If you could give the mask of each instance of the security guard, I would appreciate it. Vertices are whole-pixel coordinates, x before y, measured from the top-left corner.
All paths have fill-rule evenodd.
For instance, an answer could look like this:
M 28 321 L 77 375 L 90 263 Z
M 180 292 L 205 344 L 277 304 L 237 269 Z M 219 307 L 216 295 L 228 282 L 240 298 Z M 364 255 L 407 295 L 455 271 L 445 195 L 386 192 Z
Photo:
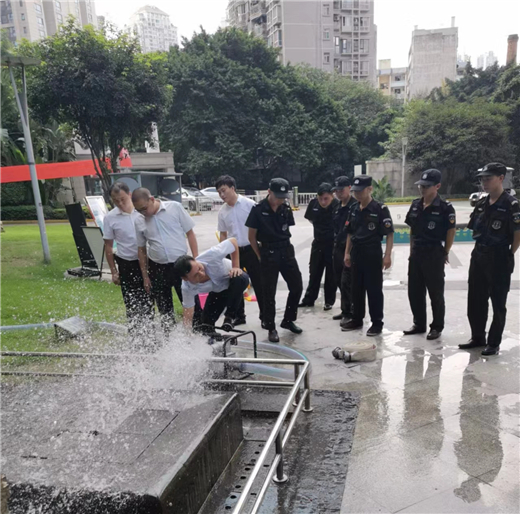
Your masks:
M 342 327 L 342 331 L 350 331 L 362 327 L 365 314 L 365 292 L 368 297 L 369 308 L 372 324 L 367 332 L 367 336 L 376 336 L 382 332 L 383 324 L 383 270 L 391 267 L 391 254 L 393 246 L 393 224 L 388 207 L 372 199 L 372 178 L 368 176 L 357 176 L 354 181 L 352 189 L 358 204 L 353 207 L 349 215 L 347 228 L 348 236 L 345 254 L 345 265 L 351 268 L 352 276 L 352 298 L 353 308 L 352 319 Z M 384 235 L 387 236 L 385 253 L 383 257 L 381 243 Z
M 420 180 L 415 183 L 419 188 L 422 197 L 413 201 L 404 221 L 411 227 L 410 238 L 410 251 L 408 275 L 408 295 L 413 317 L 413 325 L 410 329 L 403 331 L 405 335 L 426 333 L 427 308 L 426 303 L 426 290 L 428 290 L 432 307 L 433 319 L 426 339 L 435 340 L 440 336 L 444 328 L 445 309 L 444 290 L 444 282 L 445 276 L 444 267 L 449 261 L 449 253 L 455 237 L 456 223 L 455 211 L 451 203 L 447 202 L 440 197 L 438 193 L 441 186 L 441 172 L 436 169 L 428 169 L 422 173 Z
M 275 178 L 270 181 L 267 197 L 252 208 L 245 225 L 249 228 L 249 241 L 260 262 L 264 283 L 263 328 L 269 331 L 269 342 L 280 342 L 275 323 L 276 306 L 275 299 L 279 272 L 281 273 L 289 289 L 284 318 L 280 326 L 299 335 L 303 330 L 295 324 L 298 306 L 303 291 L 302 276 L 296 260 L 294 248 L 290 241 L 291 236 L 289 228 L 295 224 L 292 210 L 286 201 L 289 196 L 289 184 L 287 180 L 280 178 Z
M 333 255 L 334 269 L 336 284 L 340 291 L 341 295 L 341 313 L 337 315 L 333 316 L 333 320 L 341 320 L 340 325 L 342 327 L 347 324 L 352 317 L 351 284 L 351 269 L 344 264 L 345 251 L 348 233 L 347 232 L 347 221 L 351 209 L 357 202 L 351 194 L 351 180 L 345 176 L 341 176 L 335 179 L 335 185 L 333 189 L 338 200 L 339 201 L 335 209 L 333 218 L 334 236 L 334 246 Z
M 330 310 L 335 302 L 336 294 L 336 285 L 333 268 L 333 257 L 334 237 L 333 216 L 334 211 L 339 202 L 333 195 L 331 183 L 322 183 L 317 189 L 317 197 L 310 201 L 305 213 L 305 218 L 313 224 L 314 234 L 311 250 L 309 268 L 309 283 L 304 298 L 298 307 L 312 307 L 319 294 L 321 279 L 325 270 L 324 299 L 324 311 Z
M 473 238 L 476 242 L 471 256 L 468 285 L 468 317 L 471 328 L 471 338 L 467 343 L 458 345 L 462 350 L 486 345 L 481 353 L 486 356 L 498 354 L 506 319 L 506 303 L 511 281 L 511 275 L 514 269 L 514 254 L 520 245 L 520 209 L 518 200 L 503 190 L 503 183 L 507 169 L 502 163 L 489 163 L 478 173 L 483 189 L 488 195 L 477 202 L 467 227 L 473 230 Z M 490 297 L 493 308 L 493 318 L 486 341 L 485 331 L 488 314 L 488 301 Z

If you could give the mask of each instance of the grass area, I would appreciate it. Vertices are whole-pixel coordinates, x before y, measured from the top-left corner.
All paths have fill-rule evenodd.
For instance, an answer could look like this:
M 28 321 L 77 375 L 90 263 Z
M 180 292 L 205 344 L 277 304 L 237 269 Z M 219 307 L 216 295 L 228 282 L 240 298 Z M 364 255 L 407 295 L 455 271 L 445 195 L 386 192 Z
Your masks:
M 126 317 L 120 287 L 111 283 L 90 279 L 64 279 L 66 269 L 81 266 L 69 224 L 47 225 L 47 231 L 52 261 L 49 265 L 44 265 L 38 225 L 7 225 L 0 237 L 1 249 L 1 325 L 33 324 L 60 320 L 77 315 L 91 321 L 109 321 L 124 324 Z M 19 332 L 6 332 L 2 334 L 2 348 L 12 350 L 42 351 L 56 345 L 53 330 L 26 330 Z M 176 311 L 180 312 L 178 300 L 175 296 Z M 59 345 L 59 350 L 65 350 L 65 345 Z

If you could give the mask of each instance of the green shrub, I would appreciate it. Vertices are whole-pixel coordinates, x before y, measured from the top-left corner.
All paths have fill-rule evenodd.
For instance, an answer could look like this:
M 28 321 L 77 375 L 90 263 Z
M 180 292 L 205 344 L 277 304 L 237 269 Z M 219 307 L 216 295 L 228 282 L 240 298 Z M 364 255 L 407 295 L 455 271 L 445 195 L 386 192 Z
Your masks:
M 37 220 L 36 209 L 34 205 L 31 206 L 27 205 L 20 205 L 18 206 L 2 206 L 0 213 L 0 217 L 2 221 L 14 221 Z M 49 206 L 44 206 L 43 209 L 45 219 L 50 220 L 66 220 L 68 219 L 65 208 L 53 208 Z M 87 218 L 90 218 L 90 213 L 86 207 L 82 207 Z
M 23 182 L 16 182 L 12 183 L 7 183 L 1 184 L 1 202 L 2 206 L 10 206 L 29 205 L 31 204 L 32 196 L 28 191 L 27 183 Z

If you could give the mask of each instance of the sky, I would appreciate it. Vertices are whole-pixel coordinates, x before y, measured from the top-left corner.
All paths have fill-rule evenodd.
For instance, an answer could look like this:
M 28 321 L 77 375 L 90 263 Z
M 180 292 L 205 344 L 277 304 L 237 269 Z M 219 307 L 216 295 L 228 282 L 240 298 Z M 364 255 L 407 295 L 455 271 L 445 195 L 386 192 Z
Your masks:
M 393 67 L 406 67 L 412 32 L 416 24 L 420 30 L 451 27 L 451 17 L 455 16 L 455 24 L 459 29 L 459 55 L 470 55 L 475 66 L 478 55 L 491 51 L 497 56 L 500 64 L 505 64 L 508 34 L 520 34 L 520 0 L 375 0 L 375 22 L 378 27 L 378 42 L 377 59 L 391 59 Z M 225 18 L 228 0 L 149 0 L 149 5 L 154 5 L 169 14 L 173 24 L 178 27 L 179 35 L 189 37 L 202 26 L 206 31 L 211 33 L 217 30 Z M 122 28 L 132 13 L 142 6 L 147 4 L 146 0 L 96 0 L 96 11 L 98 15 L 105 15 L 111 21 Z

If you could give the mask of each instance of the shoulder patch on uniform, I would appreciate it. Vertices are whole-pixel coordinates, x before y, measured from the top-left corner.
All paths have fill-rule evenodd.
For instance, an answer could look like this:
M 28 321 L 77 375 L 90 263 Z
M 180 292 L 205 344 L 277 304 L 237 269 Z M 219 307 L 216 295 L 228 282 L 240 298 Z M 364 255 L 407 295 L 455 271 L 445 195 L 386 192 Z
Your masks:
M 515 212 L 512 217 L 513 221 L 515 224 L 519 224 L 520 222 L 520 212 Z
M 450 213 L 452 214 L 449 214 L 448 219 L 449 217 L 449 222 L 452 224 L 454 224 L 456 220 L 456 215 L 454 213 Z

